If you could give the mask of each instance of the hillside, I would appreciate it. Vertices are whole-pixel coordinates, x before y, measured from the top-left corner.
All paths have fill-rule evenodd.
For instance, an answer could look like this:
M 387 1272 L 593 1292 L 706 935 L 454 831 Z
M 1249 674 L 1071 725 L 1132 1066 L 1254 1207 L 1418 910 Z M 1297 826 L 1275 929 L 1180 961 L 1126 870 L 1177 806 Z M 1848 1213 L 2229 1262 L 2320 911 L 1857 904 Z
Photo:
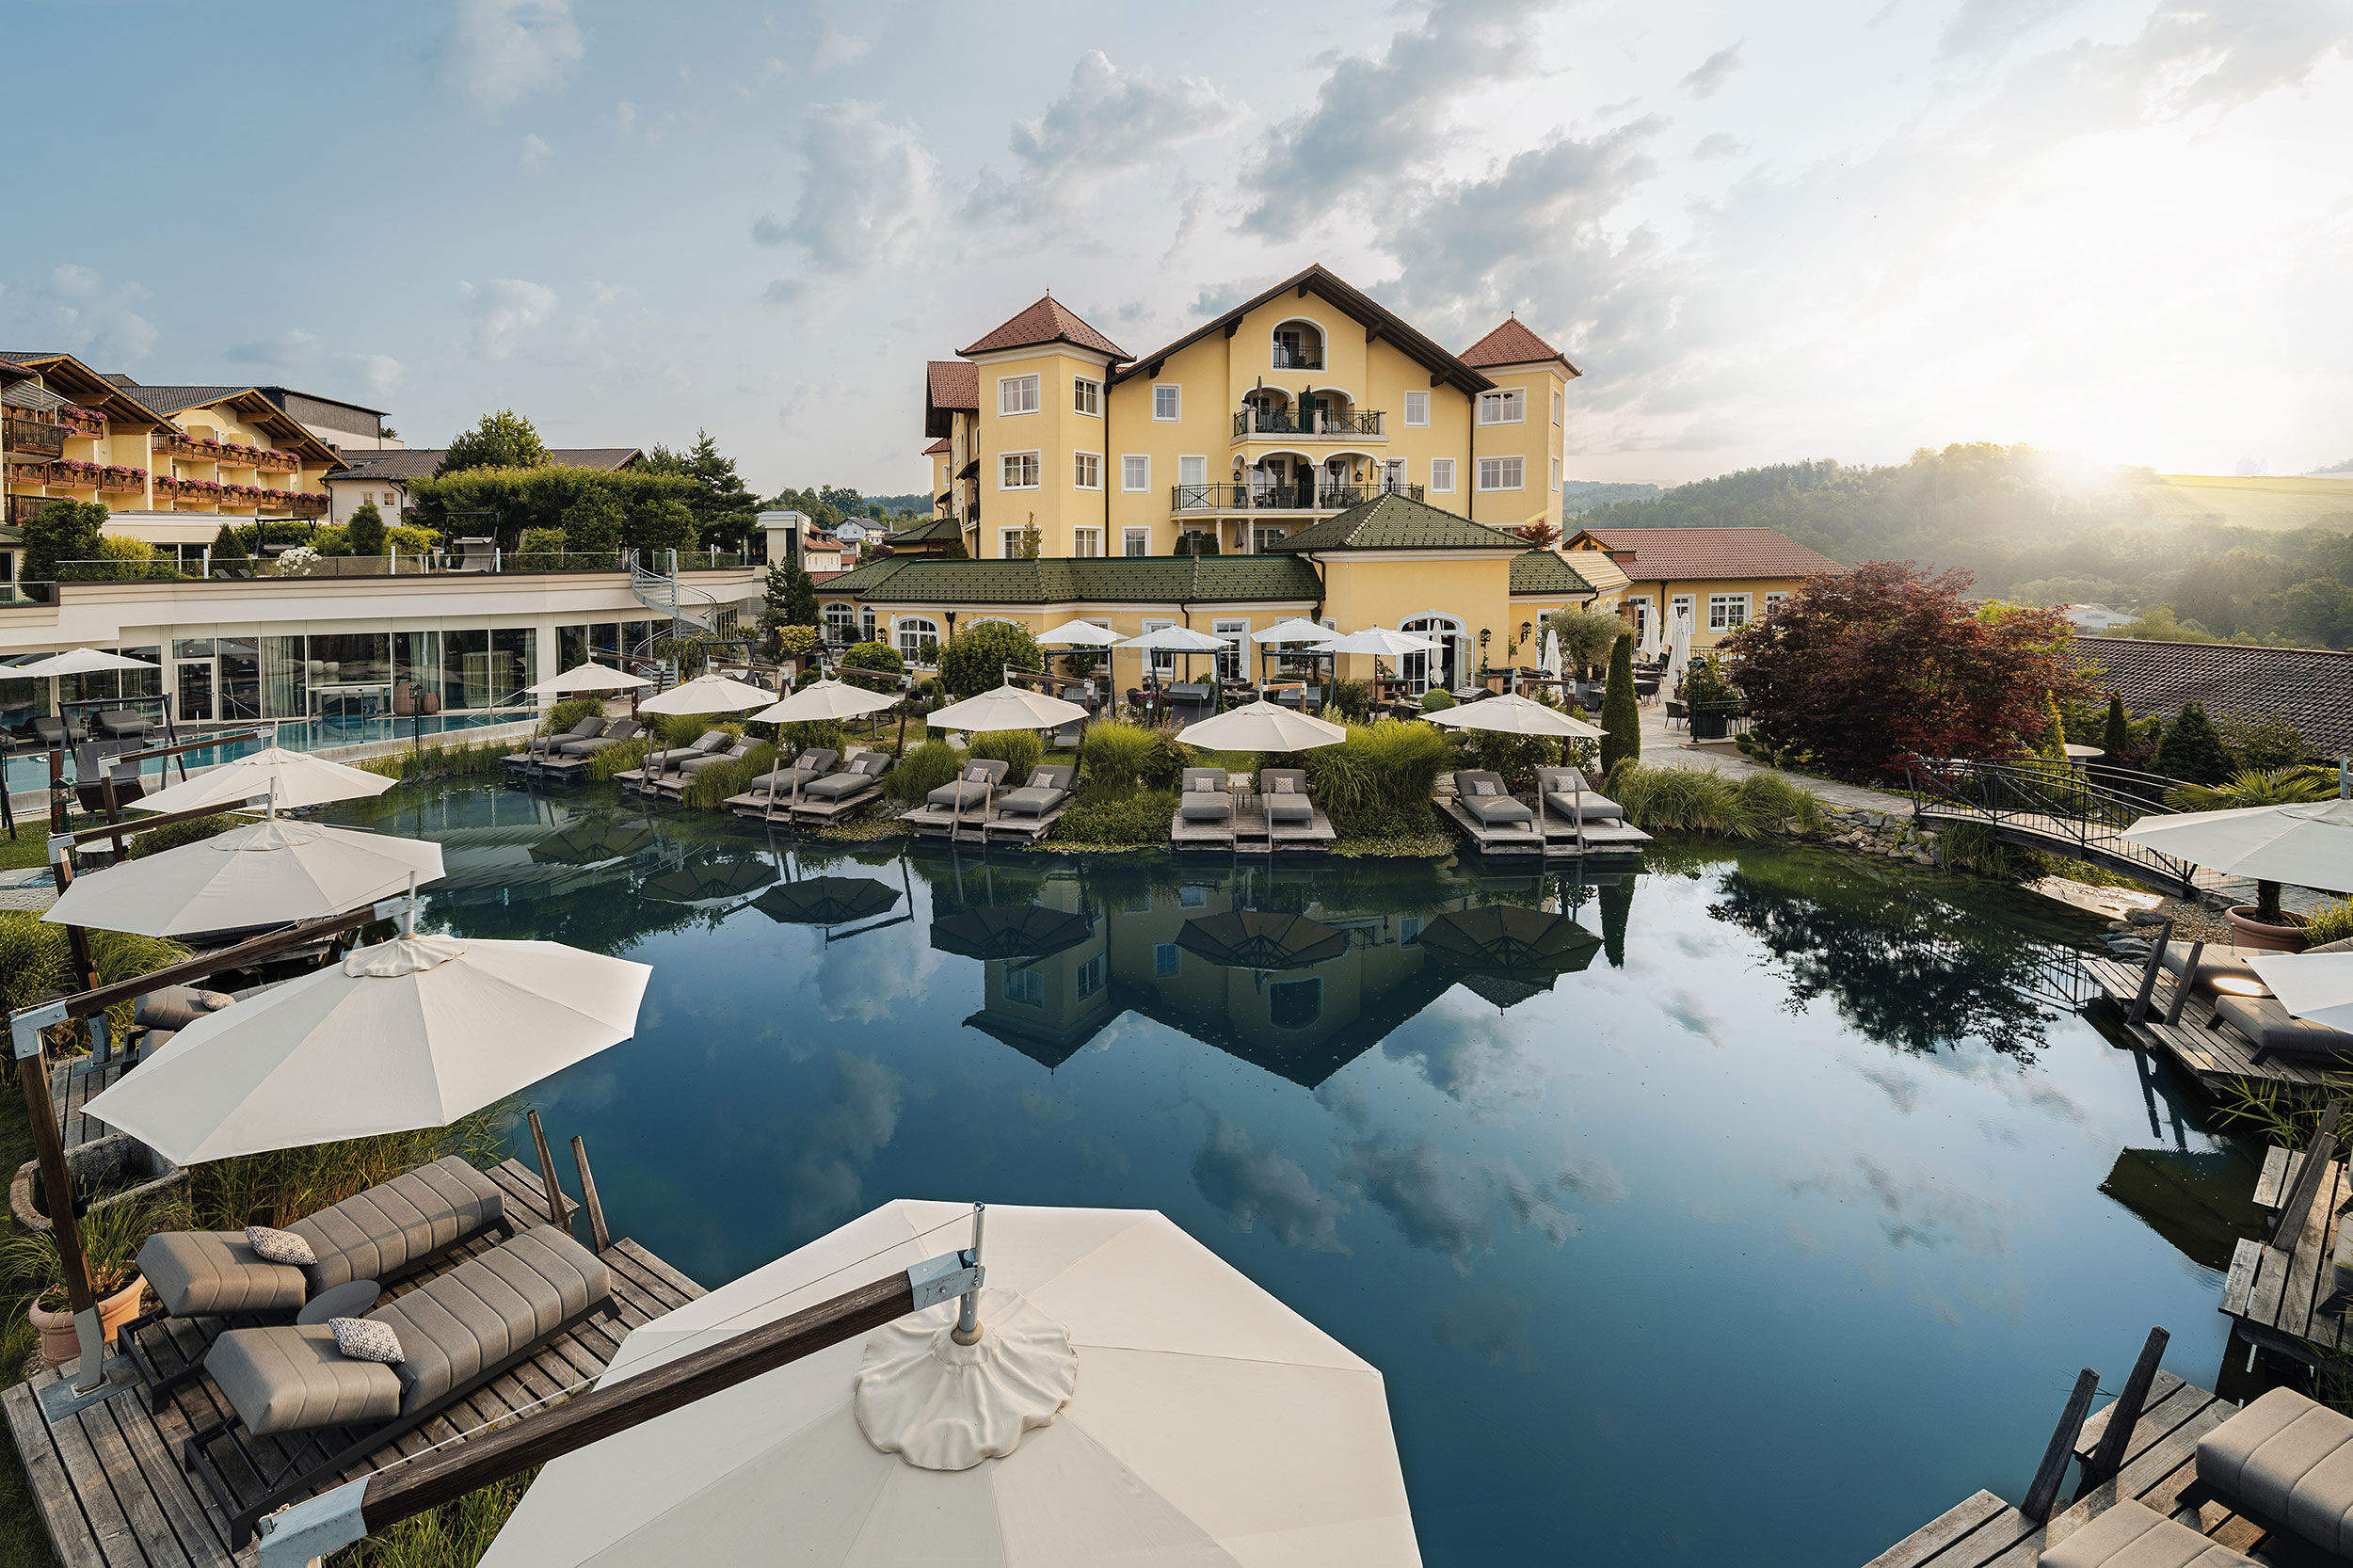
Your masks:
M 2234 479 L 2109 470 L 2027 448 L 1977 444 L 1918 452 L 1903 465 L 1850 468 L 1830 459 L 1769 466 L 1677 487 L 1654 497 L 1602 504 L 1577 519 L 1581 526 L 1620 528 L 1726 525 L 1769 526 L 1839 560 L 1903 559 L 1970 571 L 1982 594 L 2039 603 L 2098 602 L 2134 611 L 2168 604 L 2180 621 L 2211 633 L 2338 648 L 2353 645 L 2353 481 L 2321 478 Z

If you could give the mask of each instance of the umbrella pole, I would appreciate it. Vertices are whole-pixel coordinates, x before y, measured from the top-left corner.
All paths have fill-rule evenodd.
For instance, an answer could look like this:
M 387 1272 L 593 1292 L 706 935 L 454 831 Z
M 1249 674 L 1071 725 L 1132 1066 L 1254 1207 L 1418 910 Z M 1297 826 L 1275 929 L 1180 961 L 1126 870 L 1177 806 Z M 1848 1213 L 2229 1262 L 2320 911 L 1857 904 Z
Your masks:
M 40 1393 L 44 1413 L 54 1421 L 100 1400 L 136 1379 L 136 1372 L 124 1357 L 107 1357 L 95 1295 L 89 1278 L 56 1112 L 50 1094 L 49 1076 L 40 1032 L 44 1024 L 61 1021 L 69 1015 L 61 1001 L 20 1012 L 10 1018 L 12 1046 L 35 1144 L 47 1212 L 52 1216 L 64 1289 L 73 1319 L 80 1352 L 74 1375 L 43 1386 Z M 93 1029 L 103 1034 L 106 1023 L 103 1013 L 92 1018 Z
M 972 1284 L 962 1295 L 957 1322 L 951 1336 L 956 1344 L 967 1346 L 976 1344 L 983 1337 L 984 1330 L 978 1319 L 977 1296 L 982 1277 L 981 1257 L 985 1206 L 977 1202 L 974 1206 L 972 1241 L 969 1251 Z

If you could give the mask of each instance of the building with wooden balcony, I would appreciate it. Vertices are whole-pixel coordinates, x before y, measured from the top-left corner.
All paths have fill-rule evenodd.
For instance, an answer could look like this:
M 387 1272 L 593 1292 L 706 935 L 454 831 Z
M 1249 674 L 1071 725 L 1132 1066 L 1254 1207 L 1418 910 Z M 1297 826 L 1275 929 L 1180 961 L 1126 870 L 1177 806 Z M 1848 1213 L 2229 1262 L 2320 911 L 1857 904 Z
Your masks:
M 974 558 L 1157 556 L 1190 548 L 1237 555 L 1263 552 L 1297 530 L 1380 495 L 1402 495 L 1478 523 L 1509 530 L 1539 521 L 1559 529 L 1567 386 L 1579 373 L 1562 355 L 1514 318 L 1455 354 L 1328 271 L 1314 265 L 1146 355 L 1130 354 L 1048 295 L 949 359 L 926 365 L 925 426 L 937 510 Z

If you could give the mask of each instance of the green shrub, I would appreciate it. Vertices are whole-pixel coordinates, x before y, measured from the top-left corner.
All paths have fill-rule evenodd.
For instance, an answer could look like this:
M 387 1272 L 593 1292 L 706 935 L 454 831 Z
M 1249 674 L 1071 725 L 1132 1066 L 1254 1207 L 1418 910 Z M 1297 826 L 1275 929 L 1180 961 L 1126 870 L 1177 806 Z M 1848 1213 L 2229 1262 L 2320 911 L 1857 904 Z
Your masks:
M 1174 791 L 1095 787 L 1082 790 L 1069 804 L 1048 836 L 1052 840 L 1064 844 L 1112 847 L 1166 844 L 1178 798 Z
M 904 673 L 904 661 L 895 649 L 883 642 L 870 641 L 853 645 L 843 652 L 840 662 L 840 678 L 847 683 L 881 693 L 898 689 L 898 678 Z
M 1369 727 L 1350 725 L 1347 741 L 1301 754 L 1293 760 L 1307 774 L 1310 789 L 1342 839 L 1403 836 L 1423 831 L 1430 824 L 1432 797 L 1437 775 L 1452 765 L 1455 752 L 1438 729 L 1423 724 L 1384 719 Z
M 1784 777 L 1769 774 L 1753 774 L 1742 779 L 1738 788 L 1741 795 L 1767 824 L 1795 821 L 1808 833 L 1819 833 L 1828 822 L 1828 808 L 1821 797 Z
M 968 753 L 970 759 L 1004 760 L 1008 765 L 1006 776 L 1008 787 L 1017 788 L 1026 783 L 1033 770 L 1042 762 L 1045 749 L 1040 733 L 1031 730 L 986 731 L 972 736 Z
M 405 556 L 420 555 L 435 548 L 439 542 L 439 536 L 431 529 L 408 526 L 393 526 L 386 529 L 384 536 L 387 548 L 395 548 Z M 216 565 L 219 559 L 216 546 Z
M 567 550 L 567 536 L 562 529 L 532 528 L 523 532 L 519 549 L 512 557 L 512 564 L 520 568 L 548 568 L 561 566 L 563 556 Z
M 1023 627 L 1005 621 L 986 621 L 966 627 L 951 637 L 938 655 L 939 677 L 949 691 L 961 699 L 1001 685 L 1005 666 L 1034 672 L 1043 668 L 1042 655 L 1032 634 Z
M 1334 684 L 1329 704 L 1334 717 L 1350 724 L 1364 724 L 1370 712 L 1369 691 L 1362 681 L 1341 680 Z
M 588 716 L 603 714 L 603 699 L 584 696 L 562 700 L 552 706 L 539 731 L 542 737 L 565 733 Z
M 2353 899 L 2337 901 L 2312 913 L 2305 919 L 2304 933 L 2308 941 L 2315 947 L 2353 937 Z
M 1640 716 L 1632 666 L 1633 642 L 1631 632 L 1619 635 L 1610 650 L 1600 728 L 1606 732 L 1599 745 L 1600 765 L 1606 774 L 1623 760 L 1640 759 Z
M 345 527 L 347 549 L 356 555 L 369 556 L 381 555 L 385 552 L 386 527 L 376 503 L 366 502 L 354 511 Z
M 849 743 L 842 723 L 837 720 L 791 722 L 782 726 L 779 740 L 791 756 L 810 749 L 830 749 L 846 754 Z
M 1467 729 L 1461 731 L 1458 744 L 1465 767 L 1501 774 L 1509 791 L 1516 793 L 1533 791 L 1537 767 L 1557 765 L 1561 760 L 1560 744 L 1554 738 Z
M 648 742 L 642 737 L 593 752 L 584 769 L 592 781 L 609 781 L 621 773 L 635 770 L 643 765 L 649 748 Z
M 126 857 L 136 859 L 209 839 L 245 824 L 240 819 L 223 814 L 216 814 L 167 824 L 142 832 L 130 840 Z
M 1174 725 L 1163 724 L 1150 728 L 1151 749 L 1147 752 L 1141 772 L 1141 779 L 1145 788 L 1153 790 L 1176 790 L 1184 768 L 1198 764 L 1199 750 L 1183 743 L 1177 728 Z
M 2200 701 L 2185 702 L 2178 717 L 2167 729 L 2155 755 L 2154 771 L 2185 783 L 2219 786 L 2231 776 L 2232 764 L 2229 754 Z
M 1423 694 L 1420 699 L 1421 709 L 1425 714 L 1447 710 L 1456 705 L 1455 701 L 1447 690 L 1433 685 Z
M 920 806 L 931 792 L 953 780 L 962 768 L 962 757 L 956 748 L 940 740 L 928 740 L 904 757 L 886 777 L 885 787 L 893 798 L 908 806 Z
M 1155 731 L 1139 725 L 1112 718 L 1089 724 L 1080 745 L 1080 778 L 1089 786 L 1115 792 L 1133 791 L 1152 759 L 1157 744 Z
M 813 683 L 824 677 L 820 668 L 813 664 L 805 668 L 795 677 L 792 684 L 793 690 L 798 691 Z
M 0 1004 L 12 1011 L 29 1004 L 50 988 L 78 989 L 66 927 L 42 921 L 35 912 L 0 909 Z M 168 939 L 91 928 L 86 935 L 100 984 L 107 986 L 161 968 L 187 957 L 187 948 Z M 107 1011 L 117 1028 L 127 1027 L 134 1005 L 127 1000 Z
M 680 792 L 681 805 L 703 809 L 719 809 L 728 798 L 745 792 L 756 777 L 772 770 L 777 756 L 776 746 L 766 743 L 755 744 L 744 758 L 697 770 Z
M 1610 772 L 1606 786 L 1609 797 L 1625 808 L 1629 823 L 1649 831 L 1673 830 L 1715 833 L 1737 838 L 1753 838 L 1779 817 L 1769 818 L 1764 795 L 1746 796 L 1731 779 L 1705 769 L 1646 766 L 1628 760 Z

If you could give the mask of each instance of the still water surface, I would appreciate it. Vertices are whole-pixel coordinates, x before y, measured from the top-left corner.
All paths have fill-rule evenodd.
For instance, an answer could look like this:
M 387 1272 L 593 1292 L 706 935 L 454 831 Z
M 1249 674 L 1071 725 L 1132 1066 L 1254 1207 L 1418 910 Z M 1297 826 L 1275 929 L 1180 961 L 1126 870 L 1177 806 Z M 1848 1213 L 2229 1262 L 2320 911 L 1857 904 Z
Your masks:
M 1156 1208 L 1384 1371 L 1424 1559 L 1444 1568 L 1513 1560 L 1815 1565 L 1860 1562 L 1979 1486 L 2018 1496 L 2080 1366 L 2120 1381 L 2152 1323 L 2173 1330 L 2169 1368 L 2211 1387 L 2221 1357 L 2220 1275 L 2254 1176 L 2244 1149 L 2211 1133 L 2179 1083 L 2063 1007 L 2067 949 L 2096 924 L 2009 888 L 1794 846 L 1663 842 L 1617 876 L 1491 872 L 1474 864 L 1350 860 L 1258 869 L 804 844 L 754 824 L 639 806 L 598 786 L 555 798 L 470 787 L 399 790 L 340 816 L 441 842 L 451 874 L 428 895 L 427 924 L 470 935 L 555 938 L 653 965 L 638 1035 L 537 1091 L 552 1134 L 585 1133 L 613 1226 L 715 1287 L 892 1197 Z M 1320 925 L 1248 922 L 1272 948 L 1234 954 L 1235 911 L 1305 915 Z

